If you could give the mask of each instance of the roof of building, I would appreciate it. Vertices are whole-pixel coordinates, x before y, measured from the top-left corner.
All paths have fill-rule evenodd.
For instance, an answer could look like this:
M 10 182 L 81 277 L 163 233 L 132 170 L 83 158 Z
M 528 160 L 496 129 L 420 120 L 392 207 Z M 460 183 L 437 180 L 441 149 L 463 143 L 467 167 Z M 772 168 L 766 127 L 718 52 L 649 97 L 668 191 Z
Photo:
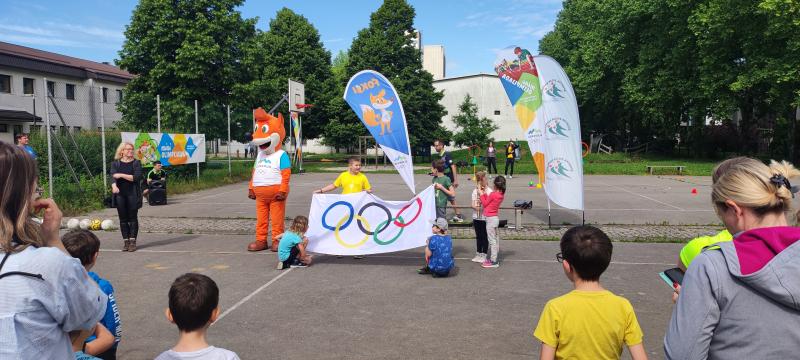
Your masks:
M 4 121 L 15 122 L 21 122 L 40 121 L 43 119 L 30 113 L 23 109 L 8 107 L 0 107 L 0 120 Z
M 111 81 L 125 83 L 134 78 L 134 75 L 113 65 L 101 63 L 40 50 L 0 41 L 0 63 L 5 65 L 24 69 L 47 72 L 55 74 L 74 77 L 95 78 Z
M 490 77 L 497 78 L 497 75 L 493 74 L 483 73 L 479 73 L 477 74 L 473 74 L 460 76 L 444 78 L 432 81 L 434 82 L 434 83 L 447 81 L 465 79 L 465 78 L 480 77 Z

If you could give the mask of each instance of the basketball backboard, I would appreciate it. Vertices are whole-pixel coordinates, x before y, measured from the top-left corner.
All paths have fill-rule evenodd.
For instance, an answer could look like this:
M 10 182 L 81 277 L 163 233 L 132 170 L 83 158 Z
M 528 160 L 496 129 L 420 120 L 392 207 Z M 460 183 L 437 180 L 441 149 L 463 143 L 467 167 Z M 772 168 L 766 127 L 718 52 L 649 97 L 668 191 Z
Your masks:
M 305 104 L 304 84 L 290 79 L 288 81 L 288 98 L 289 110 L 292 112 L 305 113 L 305 108 L 299 108 L 295 105 L 300 104 Z

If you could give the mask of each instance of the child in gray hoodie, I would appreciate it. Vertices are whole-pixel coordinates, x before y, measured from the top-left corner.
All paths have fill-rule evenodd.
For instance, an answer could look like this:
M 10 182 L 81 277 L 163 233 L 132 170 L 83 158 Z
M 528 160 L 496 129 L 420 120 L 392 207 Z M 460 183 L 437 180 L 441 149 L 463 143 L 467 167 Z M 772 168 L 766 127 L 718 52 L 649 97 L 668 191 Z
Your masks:
M 790 227 L 785 214 L 790 210 L 792 198 L 799 188 L 792 187 L 789 178 L 800 177 L 800 172 L 787 162 L 778 163 L 773 161 L 769 167 L 761 163 L 743 163 L 729 168 L 713 186 L 712 201 L 720 218 L 735 238 L 732 242 L 722 243 L 701 253 L 688 267 L 664 342 L 666 359 L 791 359 L 800 357 L 799 347 L 800 341 L 800 228 Z

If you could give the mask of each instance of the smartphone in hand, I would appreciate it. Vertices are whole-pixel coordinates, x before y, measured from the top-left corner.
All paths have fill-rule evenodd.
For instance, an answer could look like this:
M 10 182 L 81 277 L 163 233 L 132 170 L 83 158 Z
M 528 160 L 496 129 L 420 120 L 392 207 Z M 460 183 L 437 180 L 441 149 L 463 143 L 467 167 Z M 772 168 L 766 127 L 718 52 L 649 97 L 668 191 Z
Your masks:
M 668 269 L 664 271 L 659 273 L 659 276 L 671 287 L 669 288 L 674 288 L 674 284 L 681 285 L 683 280 L 684 272 L 679 268 L 675 267 L 675 268 Z

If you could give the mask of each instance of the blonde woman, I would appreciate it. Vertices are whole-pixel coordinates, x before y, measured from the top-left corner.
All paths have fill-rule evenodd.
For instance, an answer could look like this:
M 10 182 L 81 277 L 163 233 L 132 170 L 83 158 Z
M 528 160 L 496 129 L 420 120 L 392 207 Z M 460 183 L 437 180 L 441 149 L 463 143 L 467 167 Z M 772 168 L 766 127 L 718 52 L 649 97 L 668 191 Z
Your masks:
M 137 250 L 136 242 L 138 233 L 138 210 L 142 205 L 142 190 L 141 186 L 142 172 L 142 167 L 140 162 L 134 158 L 133 154 L 134 150 L 133 143 L 122 142 L 118 147 L 115 154 L 115 160 L 111 165 L 113 201 L 118 213 L 121 231 L 124 244 L 123 251 L 128 251 L 132 252 Z
M 94 281 L 89 278 L 83 266 L 67 253 L 59 237 L 59 230 L 62 214 L 53 199 L 41 199 L 36 161 L 20 147 L 0 141 L 0 330 L 0 359 L 75 359 L 68 332 L 84 329 L 91 329 L 105 314 L 107 299 Z M 42 220 L 40 224 L 32 220 L 33 212 L 41 212 Z
M 724 170 L 712 187 L 712 203 L 719 217 L 734 237 L 731 242 L 718 243 L 699 254 L 688 267 L 664 342 L 666 359 L 782 359 L 797 358 L 797 347 L 800 342 L 800 246 L 800 228 L 789 226 L 787 215 L 791 210 L 791 202 L 798 188 L 791 185 L 790 179 L 800 181 L 800 172 L 790 163 L 772 161 L 769 166 L 757 161 L 742 161 Z

